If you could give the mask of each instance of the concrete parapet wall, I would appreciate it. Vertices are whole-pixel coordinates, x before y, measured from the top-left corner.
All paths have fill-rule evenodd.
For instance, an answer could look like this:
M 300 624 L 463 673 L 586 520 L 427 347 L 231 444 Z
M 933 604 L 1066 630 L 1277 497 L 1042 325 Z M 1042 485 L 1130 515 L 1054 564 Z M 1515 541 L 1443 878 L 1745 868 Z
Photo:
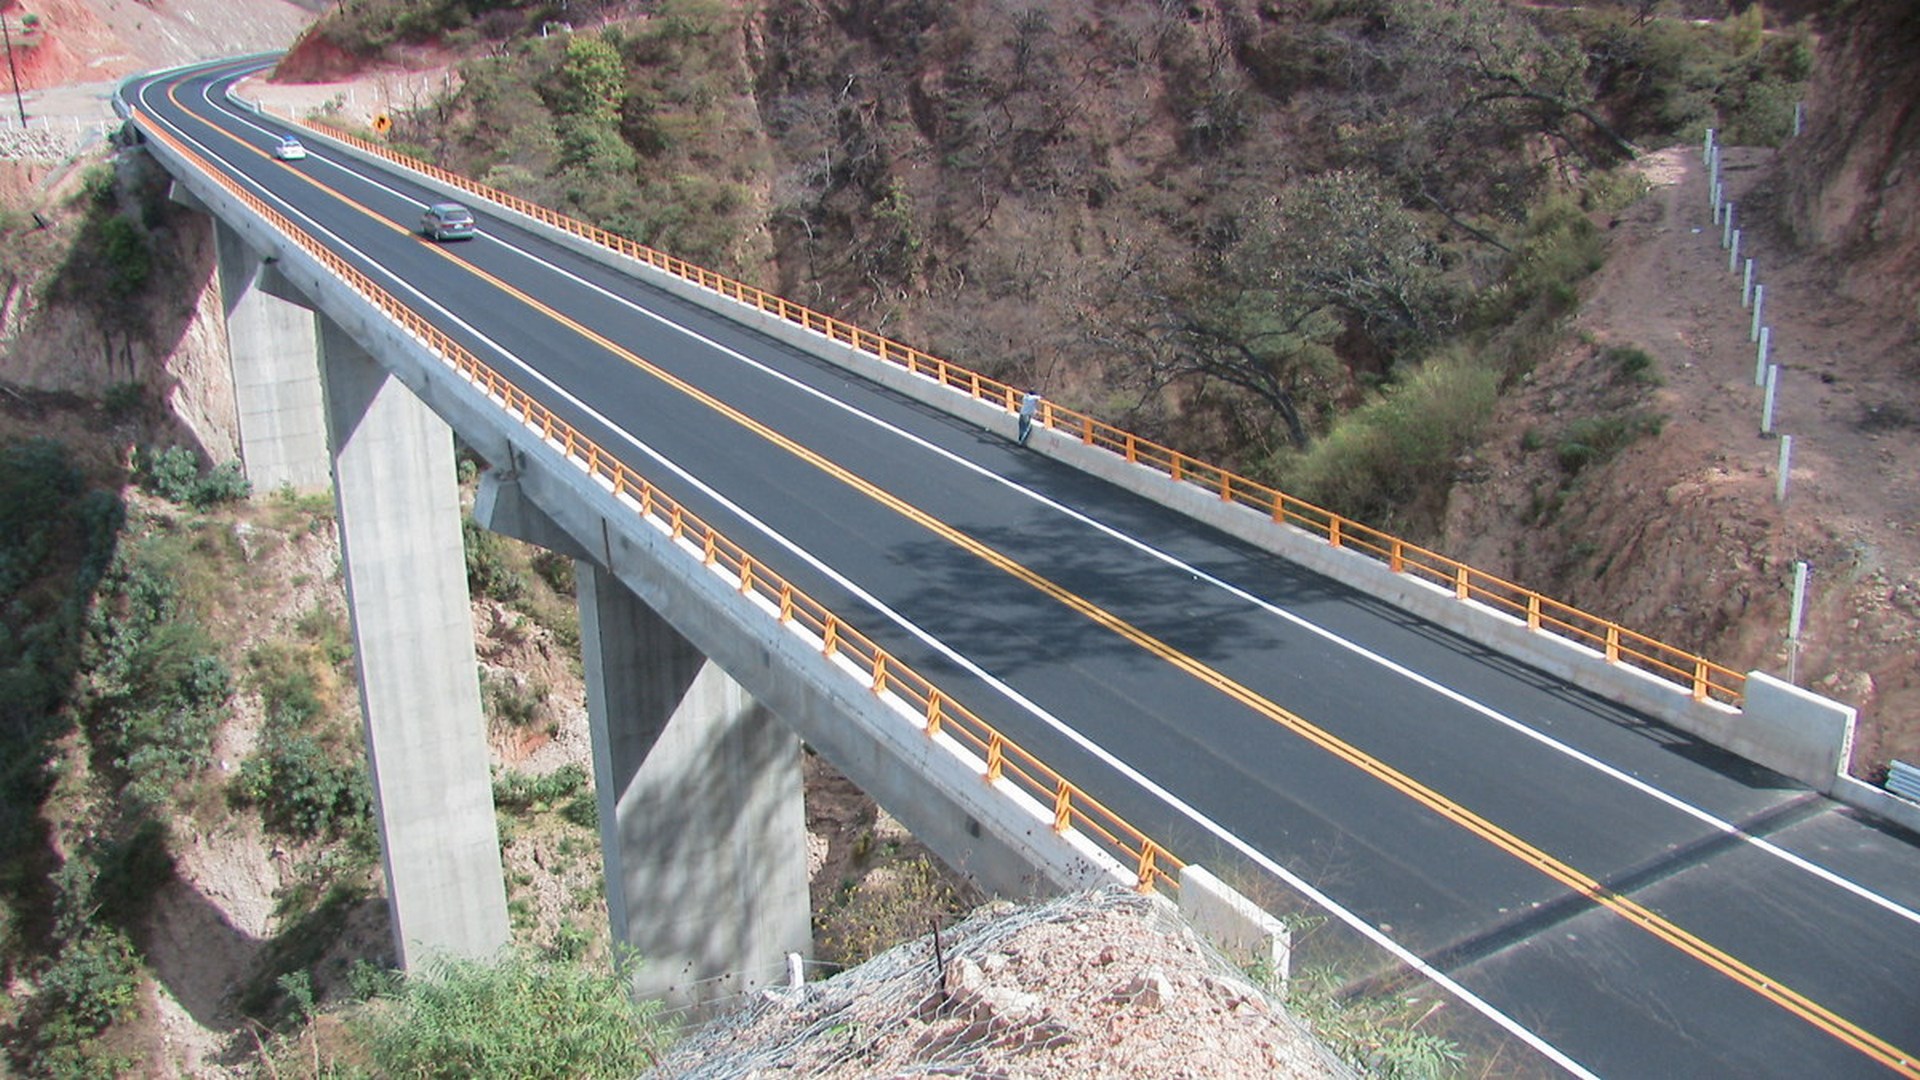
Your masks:
M 1757 671 L 1748 674 L 1745 703 L 1738 726 L 1721 745 L 1804 782 L 1825 794 L 1833 794 L 1849 762 L 1857 710 Z
M 1287 926 L 1198 865 L 1188 864 L 1180 870 L 1179 909 L 1184 918 L 1200 936 L 1219 949 L 1236 965 L 1262 972 L 1281 985 L 1290 977 L 1291 933 Z
M 1828 793 L 1837 800 L 1866 811 L 1920 834 L 1920 804 L 1910 801 L 1876 786 L 1846 775 L 1837 778 L 1834 790 Z

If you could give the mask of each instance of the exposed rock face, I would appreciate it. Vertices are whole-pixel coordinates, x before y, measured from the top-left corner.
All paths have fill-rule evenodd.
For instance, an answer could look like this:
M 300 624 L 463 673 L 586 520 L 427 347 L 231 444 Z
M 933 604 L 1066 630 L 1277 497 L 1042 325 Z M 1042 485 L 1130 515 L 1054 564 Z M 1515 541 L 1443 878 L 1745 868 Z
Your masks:
M 1920 296 L 1920 278 L 1904 271 L 1920 261 L 1920 64 L 1920 17 L 1909 0 L 1864 0 L 1835 26 L 1823 45 L 1807 101 L 1806 133 L 1783 150 L 1781 162 L 1788 193 L 1782 223 L 1797 241 L 1836 261 L 1838 285 L 1864 300 L 1898 304 L 1910 317 Z

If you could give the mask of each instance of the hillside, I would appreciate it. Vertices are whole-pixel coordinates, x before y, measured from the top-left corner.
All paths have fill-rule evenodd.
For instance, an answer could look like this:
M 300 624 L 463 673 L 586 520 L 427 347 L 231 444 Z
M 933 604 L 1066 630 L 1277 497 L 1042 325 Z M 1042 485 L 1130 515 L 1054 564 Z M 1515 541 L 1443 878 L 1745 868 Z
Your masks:
M 1854 771 L 1873 776 L 1891 756 L 1920 761 L 1920 434 L 1913 354 L 1920 211 L 1912 202 L 1914 73 L 1892 61 L 1915 26 L 1898 0 L 1861 0 L 1826 24 L 1688 23 L 1720 6 L 1667 4 L 1647 27 L 1617 8 L 1491 7 L 1487 24 L 1398 23 L 1382 3 L 1039 4 L 676 0 L 569 4 L 575 34 L 544 38 L 511 3 L 443 22 L 352 24 L 392 6 L 46 0 L 50 36 L 25 82 L 34 116 L 102 108 L 99 79 L 212 53 L 285 44 L 322 7 L 329 17 L 251 94 L 357 126 L 386 111 L 406 148 L 1173 441 L 1307 491 L 1483 566 L 1729 663 L 1785 673 L 1786 586 L 1795 559 L 1814 566 L 1799 681 L 1864 710 Z M 137 172 L 112 180 L 81 162 L 0 163 L 0 445 L 51 435 L 68 444 L 88 486 L 129 507 L 119 546 L 206 556 L 200 575 L 253 582 L 252 603 L 197 608 L 235 685 L 231 712 L 180 800 L 149 911 L 107 910 L 102 926 L 127 932 L 153 979 L 107 1049 L 181 1075 L 219 1075 L 251 1054 L 254 1019 L 288 1020 L 304 970 L 323 999 L 346 991 L 352 959 L 381 956 L 386 928 L 370 862 L 344 838 L 295 837 L 230 806 L 235 777 L 276 738 L 282 661 L 318 682 L 335 720 L 324 760 L 344 767 L 357 739 L 327 511 L 260 493 L 250 506 L 205 511 L 136 490 L 133 447 L 188 446 L 208 465 L 232 457 L 207 240 Z M 577 822 L 584 711 L 568 644 L 563 576 L 522 549 L 475 539 L 473 557 L 515 596 L 480 591 L 473 612 L 487 679 L 520 931 L 554 950 L 597 950 L 590 833 Z M 51 876 L 62 862 L 116 872 L 145 819 L 112 809 L 120 777 L 79 705 L 57 716 L 5 715 L 55 767 L 8 863 L 6 1027 L 14 1067 L 32 1072 L 47 965 L 68 955 L 21 946 L 74 903 Z M 871 953 L 882 914 L 917 933 L 924 909 L 956 906 L 902 835 L 842 781 L 811 780 L 809 821 L 822 935 Z M 1796 464 L 1788 503 L 1773 500 L 1775 440 L 1758 438 L 1745 317 L 1709 230 L 1694 138 L 1712 120 L 1735 142 L 1730 176 L 1766 280 Z M 1516 54 L 1533 98 L 1458 117 L 1424 99 L 1485 90 L 1487 75 L 1417 58 L 1470 30 Z M 1335 460 L 1329 450 L 1383 439 L 1345 425 L 1397 401 L 1452 422 L 1426 446 Z M 1814 55 L 1806 134 L 1773 150 L 1782 98 L 1803 55 Z M 1484 392 L 1463 403 L 1424 395 L 1421 371 L 1467 372 Z M 1335 278 L 1361 264 L 1391 272 L 1391 291 L 1340 291 Z M 1299 237 L 1371 236 L 1332 262 Z M 851 890 L 877 851 L 908 857 Z M 611 54 L 619 80 L 583 79 Z M 130 249 L 152 258 L 137 283 Z

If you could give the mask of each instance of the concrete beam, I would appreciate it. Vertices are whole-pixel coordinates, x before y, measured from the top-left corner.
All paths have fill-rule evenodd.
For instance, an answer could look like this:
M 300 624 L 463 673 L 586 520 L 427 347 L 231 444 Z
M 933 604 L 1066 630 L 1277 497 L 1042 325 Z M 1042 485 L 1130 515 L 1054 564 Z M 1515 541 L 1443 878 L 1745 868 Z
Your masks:
M 450 429 L 331 320 L 322 322 L 320 340 L 327 420 L 333 446 L 343 565 L 354 632 L 365 732 L 400 962 L 411 971 L 434 954 L 489 958 L 507 942 L 509 927 L 472 633 Z
M 266 491 L 286 487 L 304 491 L 325 490 L 332 481 L 318 367 L 315 317 L 310 305 L 233 230 L 215 217 L 215 231 L 218 272 L 227 329 L 229 354 L 244 471 L 256 490 Z
M 740 686 L 616 580 L 584 559 L 576 563 L 583 651 L 610 919 L 615 939 L 634 946 L 643 961 L 635 979 L 637 993 L 678 1005 L 704 1004 L 784 981 L 786 953 L 812 954 L 800 741 Z
M 516 473 L 494 468 L 480 474 L 473 511 L 474 520 L 486 529 L 576 560 L 591 559 L 588 551 L 557 525 L 525 496 Z

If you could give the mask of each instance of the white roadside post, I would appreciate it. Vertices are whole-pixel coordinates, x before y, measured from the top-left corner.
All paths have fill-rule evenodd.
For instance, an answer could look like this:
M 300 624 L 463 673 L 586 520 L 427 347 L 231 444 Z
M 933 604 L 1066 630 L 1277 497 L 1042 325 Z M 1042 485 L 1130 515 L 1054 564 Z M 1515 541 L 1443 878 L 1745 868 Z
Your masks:
M 1776 489 L 1776 501 L 1782 504 L 1786 501 L 1790 471 L 1792 440 L 1791 434 L 1783 434 L 1780 439 L 1780 448 L 1777 468 Z
M 1749 338 L 1751 342 L 1757 342 L 1760 338 L 1762 330 L 1762 310 L 1764 298 L 1764 285 L 1757 283 L 1754 287 L 1754 294 Z
M 1788 682 L 1797 686 L 1797 663 L 1808 573 L 1808 564 L 1804 561 L 1795 561 L 1794 581 L 1788 633 Z
M 1747 308 L 1751 305 L 1754 273 L 1754 260 L 1750 257 L 1745 259 L 1743 277 L 1741 297 L 1741 305 L 1743 309 Z
M 1770 327 L 1761 327 L 1756 356 L 1756 368 L 1754 385 L 1759 386 L 1764 384 L 1768 367 L 1768 358 L 1770 343 Z
M 1778 383 L 1779 365 L 1768 365 L 1765 384 L 1761 430 L 1762 435 L 1772 435 Z

